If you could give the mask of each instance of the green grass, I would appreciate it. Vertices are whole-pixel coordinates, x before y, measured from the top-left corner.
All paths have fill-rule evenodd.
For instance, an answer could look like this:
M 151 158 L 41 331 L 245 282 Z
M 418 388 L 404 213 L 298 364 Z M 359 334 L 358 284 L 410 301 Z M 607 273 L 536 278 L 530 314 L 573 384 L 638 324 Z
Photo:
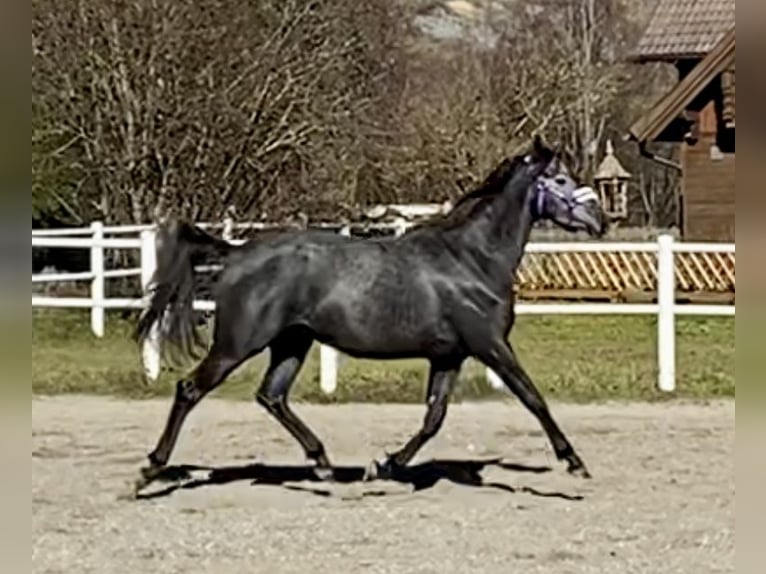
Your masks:
M 546 397 L 565 401 L 656 400 L 672 397 L 710 398 L 734 396 L 734 320 L 730 318 L 679 318 L 677 324 L 677 392 L 672 395 L 656 391 L 656 320 L 651 317 L 615 316 L 592 317 L 572 316 L 521 316 L 510 337 L 524 366 Z M 90 335 L 88 313 L 60 310 L 33 310 L 32 392 L 38 394 L 77 393 L 110 394 L 139 398 L 170 394 L 181 371 L 164 370 L 159 381 L 151 385 L 143 381 L 138 350 L 129 337 L 131 325 L 113 315 L 108 315 L 107 334 L 102 340 Z M 320 392 L 318 382 L 318 350 L 315 346 L 294 387 L 293 396 L 296 400 L 319 402 L 422 402 L 427 368 L 426 361 L 372 361 L 344 359 L 341 366 L 337 393 L 329 397 Z M 241 367 L 213 394 L 220 397 L 250 400 L 265 365 L 265 357 L 260 356 Z M 465 366 L 455 393 L 455 400 L 474 399 L 492 396 L 481 366 L 472 361 Z

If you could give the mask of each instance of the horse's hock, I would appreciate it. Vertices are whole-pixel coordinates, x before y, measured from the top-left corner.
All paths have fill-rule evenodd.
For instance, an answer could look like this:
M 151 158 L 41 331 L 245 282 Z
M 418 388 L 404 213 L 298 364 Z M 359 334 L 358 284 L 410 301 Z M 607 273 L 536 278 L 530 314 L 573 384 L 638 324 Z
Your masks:
M 560 252 L 556 253 L 528 253 L 520 265 L 516 287 L 521 299 L 578 299 L 621 301 L 652 300 L 656 297 L 657 283 L 657 254 L 646 252 Z M 712 302 L 733 301 L 735 292 L 735 253 L 682 252 L 675 254 L 675 270 L 678 301 Z

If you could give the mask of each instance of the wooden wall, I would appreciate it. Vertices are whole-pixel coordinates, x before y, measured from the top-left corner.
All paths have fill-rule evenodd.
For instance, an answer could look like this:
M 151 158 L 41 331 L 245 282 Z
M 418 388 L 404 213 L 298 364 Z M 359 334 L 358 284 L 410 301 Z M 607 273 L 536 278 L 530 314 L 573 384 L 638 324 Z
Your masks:
M 683 167 L 682 189 L 683 195 L 683 236 L 686 241 L 734 241 L 735 221 L 735 154 L 715 151 L 717 120 L 714 106 L 712 102 L 701 111 L 699 118 L 699 140 L 693 145 L 684 143 L 682 155 Z

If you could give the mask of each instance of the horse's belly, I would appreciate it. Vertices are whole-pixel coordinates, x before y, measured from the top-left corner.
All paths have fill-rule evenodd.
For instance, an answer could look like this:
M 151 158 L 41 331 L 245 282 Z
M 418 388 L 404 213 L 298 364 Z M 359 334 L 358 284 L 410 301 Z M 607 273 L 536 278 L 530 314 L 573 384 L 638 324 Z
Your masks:
M 351 356 L 373 358 L 400 358 L 425 357 L 446 354 L 457 348 L 457 341 L 452 331 L 432 317 L 427 317 L 414 313 L 405 316 L 396 313 L 362 316 L 346 313 L 339 313 L 333 317 L 327 317 L 313 325 L 316 336 L 321 342 L 332 346 Z
M 351 355 L 370 357 L 398 357 L 431 356 L 436 347 L 442 348 L 455 344 L 451 339 L 453 334 L 446 320 L 442 303 L 436 291 L 428 281 L 420 280 L 411 272 L 408 276 L 395 270 L 386 274 L 376 273 L 368 277 L 360 273 L 340 279 L 317 303 L 311 318 L 311 326 L 319 339 Z

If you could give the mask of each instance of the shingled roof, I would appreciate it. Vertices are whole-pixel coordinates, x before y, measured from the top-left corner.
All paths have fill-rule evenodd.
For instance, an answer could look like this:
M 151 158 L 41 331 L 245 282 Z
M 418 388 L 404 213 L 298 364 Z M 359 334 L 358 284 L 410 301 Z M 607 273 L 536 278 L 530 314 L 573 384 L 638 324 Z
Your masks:
M 659 0 L 646 30 L 630 59 L 636 61 L 670 61 L 687 58 L 700 58 L 706 55 L 735 23 L 735 0 Z

